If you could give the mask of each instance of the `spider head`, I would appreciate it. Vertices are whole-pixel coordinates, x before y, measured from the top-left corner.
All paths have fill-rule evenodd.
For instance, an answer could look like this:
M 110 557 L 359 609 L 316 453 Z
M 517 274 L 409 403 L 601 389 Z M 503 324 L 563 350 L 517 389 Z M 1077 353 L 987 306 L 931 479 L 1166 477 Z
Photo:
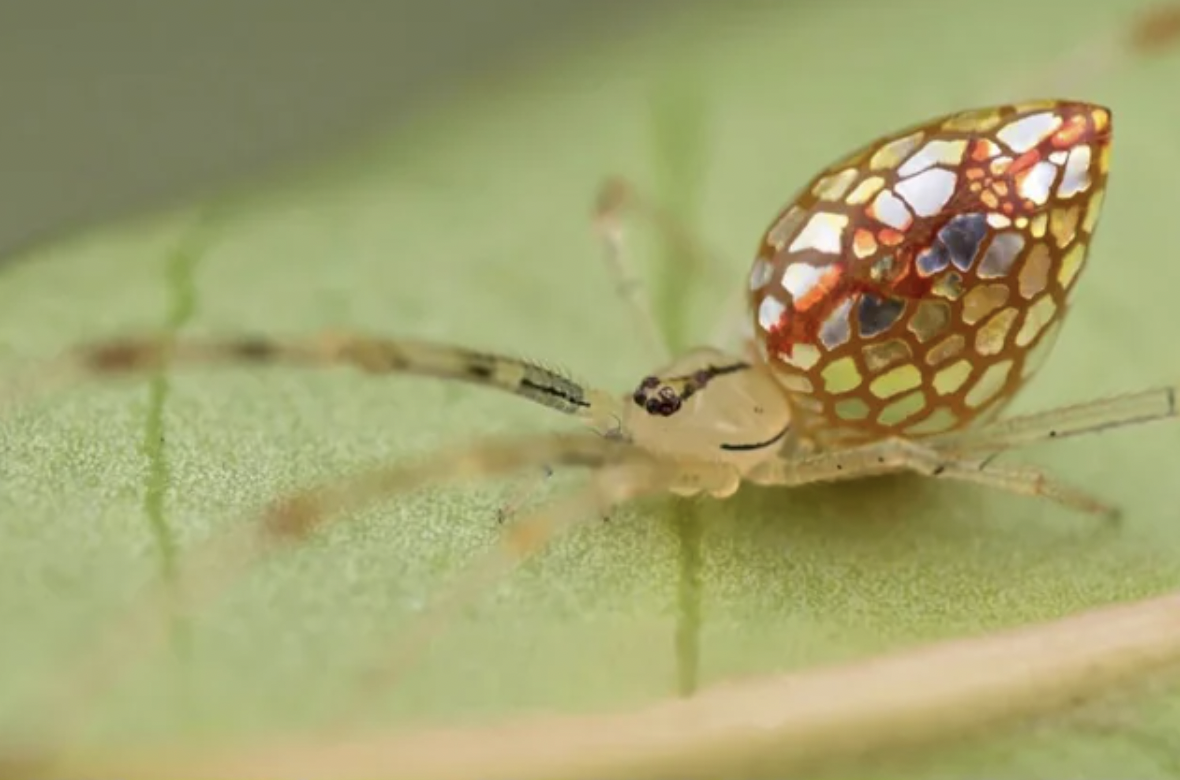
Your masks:
M 691 351 L 657 373 L 643 378 L 626 402 L 625 426 L 635 444 L 646 449 L 668 455 L 731 461 L 743 465 L 759 462 L 777 454 L 789 431 L 790 412 L 787 400 L 775 380 L 761 368 L 713 349 L 704 348 Z

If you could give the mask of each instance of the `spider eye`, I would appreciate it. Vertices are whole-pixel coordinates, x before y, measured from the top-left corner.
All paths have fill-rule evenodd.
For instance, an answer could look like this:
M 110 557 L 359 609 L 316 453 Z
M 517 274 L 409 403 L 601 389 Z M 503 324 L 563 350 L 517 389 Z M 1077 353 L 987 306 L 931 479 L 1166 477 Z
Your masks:
M 662 405 L 660 401 L 654 398 L 651 398 L 646 401 L 645 406 L 646 411 L 650 414 L 658 414 Z
M 659 405 L 659 413 L 664 416 L 670 416 L 680 409 L 681 403 L 678 398 L 672 398 L 671 400 L 667 400 Z
M 658 386 L 660 382 L 658 378 L 654 376 L 647 376 L 642 381 L 640 387 L 644 389 L 652 389 Z

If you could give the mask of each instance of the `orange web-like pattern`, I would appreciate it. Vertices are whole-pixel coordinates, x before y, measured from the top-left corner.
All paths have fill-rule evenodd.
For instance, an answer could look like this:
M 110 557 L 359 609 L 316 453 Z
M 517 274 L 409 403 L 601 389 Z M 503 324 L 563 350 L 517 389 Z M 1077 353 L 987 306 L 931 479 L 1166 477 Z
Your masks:
M 823 171 L 781 212 L 764 236 L 750 276 L 750 300 L 757 348 L 789 395 L 803 431 L 822 444 L 852 443 L 892 435 L 918 437 L 960 428 L 995 415 L 1038 368 L 1053 343 L 1084 262 L 1101 207 L 1109 164 L 1111 116 L 1106 108 L 1078 102 L 1044 101 L 959 112 L 881 139 Z

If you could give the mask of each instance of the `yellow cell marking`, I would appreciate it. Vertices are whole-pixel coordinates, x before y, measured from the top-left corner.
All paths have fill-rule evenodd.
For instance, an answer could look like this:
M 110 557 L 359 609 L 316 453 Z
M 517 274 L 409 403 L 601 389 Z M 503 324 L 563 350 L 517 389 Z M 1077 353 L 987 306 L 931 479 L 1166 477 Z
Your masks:
M 962 317 L 965 323 L 973 325 L 982 320 L 1005 303 L 1009 295 L 1008 286 L 1001 284 L 993 283 L 975 287 L 963 298 Z
M 858 398 L 852 398 L 839 401 L 835 404 L 835 412 L 842 419 L 852 421 L 856 421 L 865 419 L 869 416 L 870 408 L 864 401 Z
M 1058 273 L 1058 279 L 1061 285 L 1067 289 L 1071 286 L 1080 270 L 1085 257 L 1087 248 L 1085 243 L 1079 242 L 1070 249 L 1063 258 Z
M 1045 237 L 1048 220 L 1048 215 L 1044 212 L 1038 212 L 1029 222 L 1029 231 L 1032 237 L 1039 239 Z
M 938 344 L 934 346 L 927 352 L 925 360 L 928 365 L 933 366 L 937 365 L 961 353 L 966 345 L 965 337 L 961 334 L 952 334 Z
M 814 196 L 821 201 L 837 201 L 844 197 L 848 190 L 859 176 L 858 171 L 854 168 L 849 168 L 836 174 L 823 177 L 817 182 L 812 191 Z
M 1010 306 L 998 313 L 990 319 L 978 330 L 975 340 L 975 351 L 981 355 L 990 356 L 998 354 L 1003 350 L 1008 335 L 1019 314 L 1019 309 Z
M 840 394 L 848 392 L 859 386 L 863 382 L 863 378 L 855 361 L 851 356 L 846 356 L 826 366 L 821 372 L 824 381 L 825 391 L 834 394 Z
M 933 386 L 938 394 L 944 396 L 957 392 L 964 384 L 970 376 L 974 367 L 972 362 L 966 359 L 961 359 L 955 363 L 937 372 L 933 381 Z
M 1057 304 L 1051 295 L 1045 294 L 1031 305 L 1026 312 L 1024 322 L 1016 336 L 1015 343 L 1020 347 L 1027 347 L 1053 318 L 1056 314 Z
M 1105 190 L 1101 189 L 1094 192 L 1090 197 L 1089 203 L 1085 217 L 1083 221 L 1083 230 L 1088 234 L 1093 233 L 1099 217 L 1105 196 Z
M 914 416 L 926 406 L 926 400 L 924 394 L 919 390 L 903 397 L 885 407 L 879 414 L 877 419 L 880 424 L 888 426 L 895 426 Z
M 997 126 L 1001 120 L 999 112 L 994 109 L 978 109 L 959 113 L 943 123 L 942 129 L 948 131 L 980 133 L 987 131 Z
M 873 380 L 869 388 L 873 395 L 883 400 L 920 386 L 922 379 L 921 371 L 911 363 L 893 369 Z
M 822 356 L 820 350 L 813 345 L 807 344 L 794 344 L 790 355 L 782 354 L 779 357 L 788 364 L 805 371 L 810 369 L 819 363 Z
M 912 359 L 912 350 L 906 342 L 899 339 L 892 339 L 887 341 L 868 345 L 862 349 L 865 365 L 871 373 L 877 373 L 892 365 Z
M 977 408 L 991 400 L 1003 389 L 1014 362 L 1010 359 L 989 366 L 967 394 L 965 398 L 966 404 L 972 408 Z
M 1080 212 L 1080 208 L 1077 204 L 1068 208 L 1057 208 L 1052 211 L 1050 219 L 1050 230 L 1059 249 L 1063 249 L 1076 238 Z
M 906 326 L 917 338 L 919 342 L 924 343 L 936 337 L 946 329 L 951 319 L 951 306 L 944 301 L 934 300 L 923 300 L 919 304 Z
M 951 408 L 941 407 L 936 409 L 925 419 L 906 428 L 904 433 L 915 436 L 926 435 L 944 432 L 953 429 L 959 422 L 959 418 Z
M 924 135 L 921 131 L 892 141 L 882 146 L 870 159 L 869 168 L 874 171 L 894 169 L 915 150 L 922 140 Z
M 1039 243 L 1034 245 L 1027 255 L 1018 279 L 1020 295 L 1024 298 L 1030 300 L 1045 290 L 1052 263 L 1052 255 L 1046 244 Z
M 767 240 L 776 250 L 780 251 L 785 247 L 787 242 L 792 239 L 802 224 L 805 212 L 797 207 L 791 207 L 767 233 Z
M 862 181 L 849 195 L 845 201 L 850 205 L 862 205 L 866 203 L 884 186 L 885 180 L 879 176 L 873 176 Z

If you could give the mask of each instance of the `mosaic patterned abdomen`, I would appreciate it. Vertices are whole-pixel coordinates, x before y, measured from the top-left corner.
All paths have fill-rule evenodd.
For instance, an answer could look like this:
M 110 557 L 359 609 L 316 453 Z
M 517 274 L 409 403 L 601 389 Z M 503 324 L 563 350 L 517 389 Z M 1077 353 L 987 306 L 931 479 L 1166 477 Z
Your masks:
M 975 110 L 947 116 L 879 140 L 822 172 L 784 209 L 766 233 L 750 276 L 750 299 L 758 349 L 790 396 L 802 429 L 822 444 L 848 443 L 891 435 L 917 437 L 959 428 L 995 414 L 1037 369 L 1055 338 L 1084 261 L 1100 211 L 1109 163 L 1112 118 L 1108 109 L 1078 102 L 1043 101 Z

